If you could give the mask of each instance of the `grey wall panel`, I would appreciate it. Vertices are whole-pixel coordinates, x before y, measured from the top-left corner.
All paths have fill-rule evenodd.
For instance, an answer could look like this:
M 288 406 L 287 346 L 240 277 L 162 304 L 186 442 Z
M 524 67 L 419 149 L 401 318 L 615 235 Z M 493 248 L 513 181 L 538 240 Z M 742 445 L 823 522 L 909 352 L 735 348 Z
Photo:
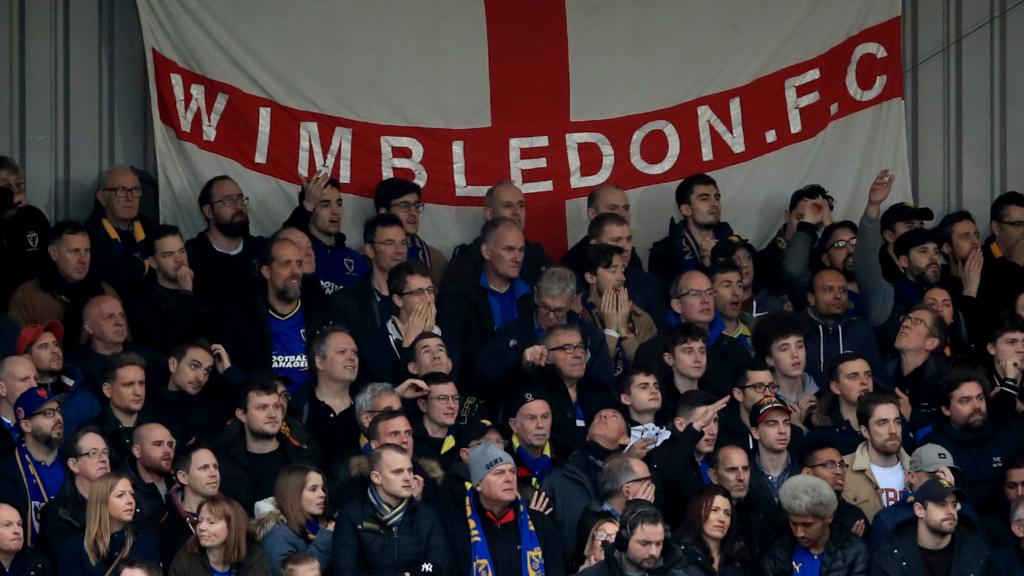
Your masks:
M 0 64 L 7 80 L 0 94 L 0 154 L 12 154 L 25 165 L 31 200 L 55 218 L 84 218 L 91 207 L 95 178 L 102 169 L 113 164 L 128 164 L 156 172 L 140 27 L 134 0 L 0 0 L 0 16 L 6 16 L 0 43 Z M 941 212 L 961 207 L 969 208 L 984 222 L 991 198 L 1008 189 L 1024 189 L 1024 86 L 1024 0 L 904 0 L 904 49 L 908 144 L 911 180 L 916 200 Z M 156 198 L 145 198 L 144 211 L 155 215 Z

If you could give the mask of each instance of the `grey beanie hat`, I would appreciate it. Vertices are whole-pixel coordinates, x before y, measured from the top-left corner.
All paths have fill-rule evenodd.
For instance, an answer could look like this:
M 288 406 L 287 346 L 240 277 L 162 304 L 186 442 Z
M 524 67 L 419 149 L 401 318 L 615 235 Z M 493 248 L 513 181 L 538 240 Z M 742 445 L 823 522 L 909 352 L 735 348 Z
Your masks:
M 492 442 L 486 441 L 474 447 L 469 450 L 469 463 L 470 479 L 473 486 L 476 487 L 485 476 L 498 466 L 505 464 L 514 464 L 513 458 L 505 451 Z

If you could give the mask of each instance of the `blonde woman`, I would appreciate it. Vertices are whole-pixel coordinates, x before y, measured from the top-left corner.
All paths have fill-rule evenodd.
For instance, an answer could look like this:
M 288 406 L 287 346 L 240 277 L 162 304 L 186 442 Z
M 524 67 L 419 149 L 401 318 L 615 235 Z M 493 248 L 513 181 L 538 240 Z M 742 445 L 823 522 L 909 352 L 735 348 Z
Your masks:
M 130 560 L 159 563 L 159 553 L 157 543 L 154 536 L 135 533 L 131 525 L 136 512 L 136 503 L 131 483 L 126 476 L 116 473 L 107 473 L 96 480 L 90 485 L 86 514 L 84 539 L 80 544 L 75 538 L 64 543 L 58 563 L 58 574 L 70 576 L 107 576 L 119 573 L 122 564 Z
M 185 544 L 172 563 L 169 572 L 170 576 L 269 576 L 270 572 L 263 550 L 257 543 L 248 541 L 248 516 L 237 502 L 222 495 L 215 495 L 204 502 L 197 508 L 198 522 L 195 534 Z
M 329 567 L 334 522 L 323 522 L 323 516 L 327 504 L 324 475 L 320 470 L 304 464 L 292 464 L 283 469 L 278 477 L 273 498 L 268 498 L 256 503 L 256 520 L 254 524 L 257 539 L 261 542 L 274 576 L 280 576 L 283 562 L 291 556 L 300 553 L 308 554 L 319 561 L 322 571 Z

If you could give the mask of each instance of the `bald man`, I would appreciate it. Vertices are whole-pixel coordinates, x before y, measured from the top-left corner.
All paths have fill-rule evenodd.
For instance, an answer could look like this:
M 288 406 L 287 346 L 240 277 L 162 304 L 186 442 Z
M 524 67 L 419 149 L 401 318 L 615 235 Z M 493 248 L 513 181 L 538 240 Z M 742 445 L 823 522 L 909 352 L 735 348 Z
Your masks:
M 137 504 L 141 511 L 143 524 L 156 529 L 165 510 L 167 494 L 173 483 L 171 471 L 175 453 L 176 441 L 169 430 L 159 423 L 147 423 L 136 427 L 132 435 L 131 456 L 122 463 L 120 469 L 131 480 Z
M 526 218 L 526 206 L 523 192 L 512 180 L 503 180 L 488 189 L 484 198 L 484 219 L 489 222 L 495 218 L 502 217 L 512 220 L 521 230 L 525 230 Z M 482 239 L 478 236 L 471 243 L 458 245 L 454 250 L 443 280 L 443 285 L 456 284 L 465 287 L 479 282 L 483 266 L 483 258 L 481 250 Z M 534 286 L 542 273 L 552 262 L 541 244 L 526 240 L 524 256 L 520 276 L 530 287 Z
M 144 240 L 155 232 L 155 222 L 139 214 L 143 189 L 135 170 L 125 166 L 115 166 L 104 172 L 100 179 L 93 211 L 85 223 L 92 243 L 93 269 L 100 280 L 107 282 L 123 295 L 134 289 L 141 288 L 143 278 L 148 270 Z
M 14 404 L 22 392 L 37 385 L 38 374 L 35 366 L 27 356 L 9 356 L 0 361 L 0 418 L 4 427 L 9 433 L 12 442 L 20 440 L 21 434 L 20 429 L 16 424 L 16 419 L 14 413 Z M 8 439 L 4 437 L 0 442 L 0 446 L 5 446 L 9 444 Z
M 586 213 L 588 223 L 592 223 L 599 215 L 611 213 L 620 216 L 625 222 L 624 226 L 628 229 L 630 220 L 630 205 L 628 196 L 623 189 L 613 184 L 603 184 L 590 192 L 587 198 L 587 208 Z M 588 225 L 588 232 L 562 256 L 560 263 L 577 271 L 585 257 L 587 246 L 598 241 L 592 234 Z M 643 265 L 641 259 L 632 246 L 632 236 L 630 232 L 629 237 L 629 268 L 639 271 L 643 271 Z
M 21 517 L 17 509 L 7 504 L 0 504 L 0 568 L 6 574 L 52 574 L 52 568 L 49 560 L 36 553 L 31 548 L 24 547 L 24 536 L 25 528 Z

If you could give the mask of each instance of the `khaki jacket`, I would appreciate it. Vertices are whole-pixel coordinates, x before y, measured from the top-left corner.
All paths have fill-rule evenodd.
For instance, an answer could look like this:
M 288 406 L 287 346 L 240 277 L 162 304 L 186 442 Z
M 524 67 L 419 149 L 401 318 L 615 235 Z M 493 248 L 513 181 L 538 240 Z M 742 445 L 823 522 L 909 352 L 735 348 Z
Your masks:
M 861 509 L 869 521 L 882 509 L 882 502 L 878 483 L 871 469 L 867 442 L 862 442 L 854 453 L 845 456 L 844 461 L 850 465 L 842 495 L 845 500 Z M 901 448 L 898 458 L 905 472 L 908 468 L 910 456 Z

